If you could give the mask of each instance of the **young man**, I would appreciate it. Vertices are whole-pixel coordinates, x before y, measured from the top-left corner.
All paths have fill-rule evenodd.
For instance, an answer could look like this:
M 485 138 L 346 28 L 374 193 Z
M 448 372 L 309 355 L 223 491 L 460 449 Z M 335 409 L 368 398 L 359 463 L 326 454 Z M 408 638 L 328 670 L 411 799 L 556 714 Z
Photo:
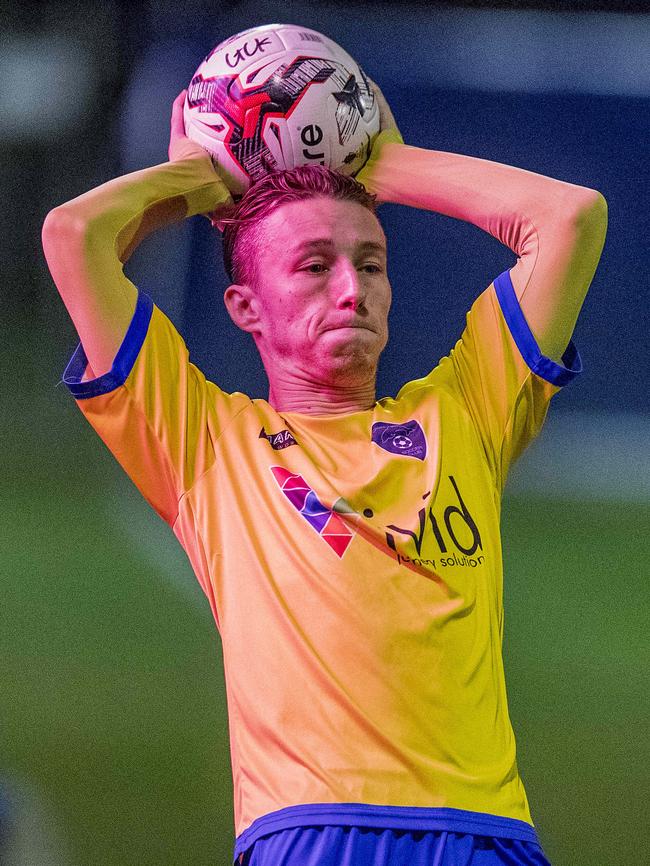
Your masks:
M 182 92 L 173 105 L 169 162 L 113 180 L 52 211 L 44 224 L 43 241 L 48 265 L 81 339 L 63 377 L 80 409 L 185 549 L 210 604 L 223 644 L 235 800 L 236 862 L 268 866 L 342 864 L 546 864 L 516 764 L 501 652 L 503 629 L 500 501 L 509 466 L 540 429 L 551 397 L 581 370 L 571 333 L 601 253 L 607 225 L 605 200 L 599 192 L 495 162 L 406 146 L 379 90 L 383 129 L 357 182 L 316 166 L 263 178 L 235 205 L 206 153 L 182 133 Z M 495 279 L 473 302 L 464 332 L 451 353 L 423 378 L 406 383 L 395 398 L 375 399 L 376 363 L 386 343 L 391 289 L 386 270 L 386 237 L 374 212 L 374 197 L 469 220 L 515 251 L 518 263 Z M 159 227 L 199 212 L 224 230 L 224 258 L 232 281 L 224 303 L 236 324 L 252 334 L 270 380 L 268 401 L 223 391 L 190 362 L 185 344 L 169 319 L 123 275 L 122 266 L 142 238 Z M 430 311 L 417 311 L 424 327 Z

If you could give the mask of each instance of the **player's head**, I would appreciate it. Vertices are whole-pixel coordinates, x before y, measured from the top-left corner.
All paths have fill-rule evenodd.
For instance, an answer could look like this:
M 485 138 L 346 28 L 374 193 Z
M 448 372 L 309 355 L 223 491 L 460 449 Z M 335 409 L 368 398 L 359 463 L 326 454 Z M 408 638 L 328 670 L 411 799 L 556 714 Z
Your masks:
M 303 375 L 319 381 L 353 385 L 375 375 L 379 356 L 388 339 L 387 319 L 391 300 L 391 289 L 387 274 L 386 237 L 376 214 L 376 198 L 352 178 L 320 166 L 305 166 L 268 175 L 253 185 L 220 221 L 223 226 L 224 265 L 233 282 L 223 296 L 233 322 L 253 335 L 270 379 L 280 369 L 286 373 Z
M 318 165 L 270 173 L 252 185 L 237 203 L 223 209 L 218 222 L 223 230 L 223 257 L 225 270 L 233 283 L 255 286 L 258 270 L 258 254 L 262 247 L 266 246 L 262 224 L 264 218 L 282 205 L 291 201 L 304 201 L 319 195 L 334 199 L 358 202 L 376 215 L 376 196 L 367 192 L 363 185 L 352 178 Z

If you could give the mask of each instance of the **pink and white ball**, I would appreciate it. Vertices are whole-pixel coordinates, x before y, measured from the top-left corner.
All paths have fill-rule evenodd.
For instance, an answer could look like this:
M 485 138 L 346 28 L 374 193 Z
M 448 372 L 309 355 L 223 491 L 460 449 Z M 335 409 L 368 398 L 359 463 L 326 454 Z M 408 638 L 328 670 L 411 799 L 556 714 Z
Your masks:
M 233 195 L 241 197 L 251 184 L 269 172 L 311 164 L 322 164 L 347 175 L 355 175 L 367 161 L 375 138 L 380 130 L 379 107 L 369 80 L 354 59 L 335 42 L 317 31 L 291 24 L 270 24 L 243 31 L 218 44 L 205 58 L 190 81 L 184 107 L 185 134 L 208 151 Z

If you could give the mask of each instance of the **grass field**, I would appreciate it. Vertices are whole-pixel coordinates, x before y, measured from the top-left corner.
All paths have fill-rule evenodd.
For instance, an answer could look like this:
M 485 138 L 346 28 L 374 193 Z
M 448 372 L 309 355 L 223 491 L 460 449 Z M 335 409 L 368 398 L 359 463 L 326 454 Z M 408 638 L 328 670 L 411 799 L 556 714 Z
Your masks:
M 10 780 L 25 780 L 39 795 L 62 847 L 44 862 L 64 866 L 217 866 L 229 864 L 233 845 L 232 789 L 219 635 L 184 554 L 171 532 L 150 509 L 84 421 L 73 417 L 69 431 L 57 431 L 45 458 L 30 439 L 14 443 L 3 485 L 10 522 L 2 556 L 1 689 L 3 701 L 1 772 Z M 504 512 L 506 634 L 504 648 L 511 716 L 518 743 L 518 761 L 540 837 L 553 866 L 629 866 L 638 862 L 647 801 L 648 736 L 643 733 L 647 622 L 650 505 L 509 497 Z M 122 508 L 135 529 L 128 534 L 114 516 Z

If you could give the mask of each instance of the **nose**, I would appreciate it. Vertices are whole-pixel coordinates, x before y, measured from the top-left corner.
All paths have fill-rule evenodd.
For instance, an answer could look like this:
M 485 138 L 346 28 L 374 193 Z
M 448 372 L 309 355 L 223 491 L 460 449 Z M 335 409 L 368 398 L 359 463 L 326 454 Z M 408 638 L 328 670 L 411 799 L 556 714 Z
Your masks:
M 354 264 L 348 261 L 341 264 L 335 283 L 336 301 L 337 308 L 342 309 L 351 309 L 356 311 L 364 307 L 366 296 L 366 289 Z

